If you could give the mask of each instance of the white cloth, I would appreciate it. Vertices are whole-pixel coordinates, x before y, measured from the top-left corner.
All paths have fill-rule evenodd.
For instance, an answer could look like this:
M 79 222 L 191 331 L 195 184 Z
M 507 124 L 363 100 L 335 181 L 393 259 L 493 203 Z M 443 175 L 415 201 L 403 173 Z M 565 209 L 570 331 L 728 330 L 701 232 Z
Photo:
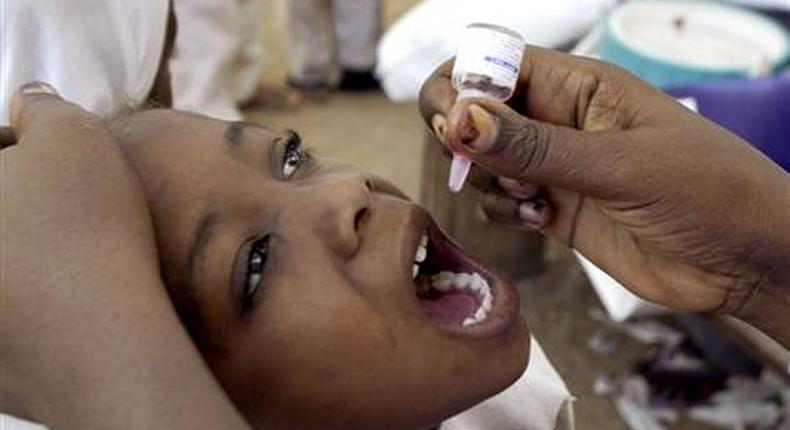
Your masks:
M 0 430 L 47 430 L 47 428 L 43 426 L 36 424 L 11 416 L 0 413 Z
M 336 66 L 356 71 L 364 71 L 373 68 L 376 61 L 376 48 L 380 32 L 380 0 L 287 0 L 286 5 L 286 27 L 291 65 L 290 75 L 294 80 L 306 83 L 328 83 Z
M 67 99 L 100 116 L 109 117 L 121 109 L 142 104 L 148 95 L 157 73 L 165 41 L 168 7 L 168 0 L 0 0 L 0 124 L 7 125 L 10 99 L 19 86 L 29 81 L 38 80 L 49 82 Z
M 661 314 L 670 312 L 670 310 L 645 300 L 636 295 L 608 274 L 585 257 L 579 252 L 574 250 L 575 255 L 586 274 L 589 281 L 596 292 L 611 319 L 616 322 L 622 322 L 632 317 L 639 316 L 645 316 Z
M 616 4 L 616 0 L 538 0 L 526 2 L 522 0 L 426 0 L 405 14 L 384 33 L 378 48 L 377 75 L 387 96 L 394 101 L 407 101 L 416 99 L 423 82 L 441 63 L 455 55 L 460 34 L 465 26 L 474 22 L 486 22 L 500 25 L 517 31 L 525 37 L 527 43 L 547 47 L 559 47 L 579 38 L 592 28 L 599 19 Z
M 572 420 L 572 398 L 565 384 L 549 361 L 536 339 L 532 338 L 529 365 L 522 377 L 506 390 L 482 403 L 448 420 L 441 426 L 441 430 L 550 430 L 572 428 L 572 421 L 568 427 L 558 419 L 565 413 L 565 418 Z
M 251 97 L 256 89 L 264 67 L 263 54 L 259 32 L 266 3 L 262 0 L 175 0 L 175 11 L 178 22 L 175 50 L 170 63 L 173 92 L 174 108 L 200 113 L 229 121 L 240 120 L 242 115 L 236 104 Z

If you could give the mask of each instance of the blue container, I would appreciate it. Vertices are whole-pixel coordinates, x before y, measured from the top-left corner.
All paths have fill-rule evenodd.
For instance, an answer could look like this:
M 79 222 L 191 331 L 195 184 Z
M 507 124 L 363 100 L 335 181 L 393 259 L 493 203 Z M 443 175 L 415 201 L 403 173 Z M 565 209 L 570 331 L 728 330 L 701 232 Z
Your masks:
M 790 74 L 760 79 L 745 79 L 711 82 L 683 87 L 674 88 L 666 91 L 675 97 L 692 97 L 696 102 L 700 114 L 717 123 L 749 142 L 790 173 Z
M 653 49 L 649 42 L 632 40 L 635 36 L 620 30 L 626 26 L 625 22 L 635 15 L 650 16 L 654 14 L 657 25 L 665 25 L 664 36 L 674 31 L 671 26 L 681 27 L 685 25 L 682 17 L 686 16 L 690 21 L 704 19 L 704 24 L 697 23 L 697 32 L 702 25 L 720 22 L 721 28 L 734 28 L 748 30 L 742 33 L 745 40 L 754 41 L 758 31 L 770 39 L 770 43 L 784 45 L 777 49 L 764 67 L 766 72 L 777 70 L 787 63 L 790 58 L 790 33 L 780 25 L 767 17 L 737 7 L 703 1 L 672 1 L 644 0 L 626 3 L 609 16 L 604 26 L 600 47 L 600 53 L 603 58 L 626 69 L 654 85 L 662 88 L 686 85 L 700 82 L 732 78 L 745 78 L 755 73 L 746 66 L 696 64 L 692 61 L 683 61 L 681 54 L 676 58 L 663 47 L 659 47 L 662 41 L 655 42 L 657 49 Z M 673 16 L 679 17 L 671 22 L 667 18 Z

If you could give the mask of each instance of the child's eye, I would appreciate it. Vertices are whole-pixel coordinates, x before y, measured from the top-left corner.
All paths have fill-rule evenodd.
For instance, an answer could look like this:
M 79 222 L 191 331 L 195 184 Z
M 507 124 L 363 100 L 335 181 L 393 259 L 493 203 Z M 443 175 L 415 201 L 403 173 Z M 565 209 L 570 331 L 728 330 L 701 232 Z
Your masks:
M 282 174 L 285 179 L 289 179 L 305 162 L 308 158 L 308 154 L 302 147 L 301 138 L 295 131 L 287 131 L 285 149 L 283 155 L 282 170 Z
M 261 284 L 261 280 L 264 272 L 268 256 L 269 248 L 269 236 L 267 235 L 253 243 L 249 251 L 245 283 L 242 296 L 242 308 L 246 310 L 250 307 L 256 294 L 260 288 Z

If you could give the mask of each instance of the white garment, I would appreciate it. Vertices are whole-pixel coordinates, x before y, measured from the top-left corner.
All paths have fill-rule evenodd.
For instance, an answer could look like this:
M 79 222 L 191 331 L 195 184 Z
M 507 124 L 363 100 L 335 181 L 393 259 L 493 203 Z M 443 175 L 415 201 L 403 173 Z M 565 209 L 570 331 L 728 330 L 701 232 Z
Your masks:
M 564 383 L 545 355 L 536 339 L 532 338 L 528 368 L 518 381 L 506 390 L 482 403 L 448 420 L 441 426 L 439 430 L 549 430 L 572 429 L 572 397 Z
M 47 430 L 47 428 L 43 426 L 36 424 L 11 416 L 0 413 L 0 430 Z
M 138 106 L 146 100 L 156 76 L 165 41 L 168 11 L 168 0 L 0 0 L 0 124 L 8 125 L 10 99 L 18 87 L 35 79 L 51 83 L 65 98 L 102 117 L 110 117 L 120 109 Z
M 518 31 L 529 44 L 550 47 L 559 47 L 584 35 L 606 13 L 618 3 L 614 0 L 536 0 L 532 1 L 516 0 L 425 0 L 402 16 L 383 36 L 379 45 L 376 73 L 387 96 L 394 101 L 407 101 L 416 99 L 423 82 L 443 62 L 455 55 L 460 34 L 465 26 L 474 22 L 484 22 L 496 24 Z
M 241 120 L 242 115 L 236 104 L 251 97 L 256 89 L 263 70 L 263 52 L 258 30 L 262 20 L 265 4 L 264 0 L 175 0 L 175 10 L 178 27 L 174 54 L 170 61 L 174 108 L 200 113 L 229 121 Z
M 372 69 L 376 61 L 376 48 L 380 32 L 381 13 L 379 0 L 286 0 L 286 27 L 291 65 L 290 75 L 294 80 L 305 83 L 328 83 L 336 67 L 357 71 L 366 71 Z

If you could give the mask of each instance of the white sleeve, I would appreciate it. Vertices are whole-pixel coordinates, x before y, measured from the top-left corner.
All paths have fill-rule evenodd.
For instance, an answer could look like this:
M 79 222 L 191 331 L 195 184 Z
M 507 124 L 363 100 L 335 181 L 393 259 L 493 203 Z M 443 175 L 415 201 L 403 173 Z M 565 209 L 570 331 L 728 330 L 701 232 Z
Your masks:
M 52 84 L 64 97 L 101 116 L 108 117 L 125 107 L 135 107 L 144 102 L 154 82 L 164 47 L 169 0 L 0 0 L 0 124 L 8 124 L 8 109 L 11 96 L 20 85 L 33 80 L 41 80 Z

